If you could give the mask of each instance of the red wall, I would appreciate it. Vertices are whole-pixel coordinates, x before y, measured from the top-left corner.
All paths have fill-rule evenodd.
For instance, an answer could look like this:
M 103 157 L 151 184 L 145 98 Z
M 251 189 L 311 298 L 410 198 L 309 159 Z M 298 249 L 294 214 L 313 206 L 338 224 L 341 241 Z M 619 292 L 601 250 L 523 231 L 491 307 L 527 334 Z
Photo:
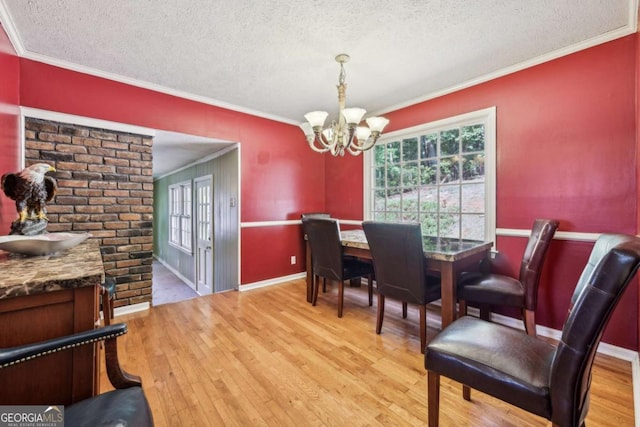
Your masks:
M 241 142 L 241 222 L 299 219 L 301 211 L 324 210 L 324 158 L 309 149 L 298 127 L 171 96 L 132 86 L 59 68 L 21 58 L 21 102 L 24 106 L 179 132 Z M 274 278 L 304 271 L 304 250 L 302 246 L 299 227 L 294 225 L 275 229 L 264 227 L 241 230 L 241 283 L 247 283 Z M 290 263 L 291 254 L 299 260 L 293 267 Z M 274 237 L 274 230 L 280 231 Z
M 636 77 L 637 35 L 630 36 L 438 98 L 385 114 L 390 120 L 387 132 L 405 128 L 493 106 L 497 108 L 497 228 L 529 229 L 537 216 L 560 219 L 560 230 L 576 232 L 617 232 L 636 234 L 638 226 L 637 202 L 638 198 L 636 137 Z M 537 319 L 539 324 L 557 329 L 562 328 L 572 292 L 592 247 L 592 243 L 554 240 L 541 282 Z M 360 218 L 363 192 L 356 184 L 363 166 L 339 160 L 327 163 L 327 207 L 347 218 Z M 634 282 L 619 305 L 605 334 L 604 341 L 634 349 L 638 347 L 638 289 Z M 495 244 L 500 253 L 500 262 L 517 274 L 526 238 L 500 237 Z M 337 185 L 342 178 L 350 185 Z M 341 199 L 350 201 L 342 206 Z
M 19 87 L 20 83 L 19 76 L 19 60 L 4 30 L 0 26 L 0 84 L 0 174 L 17 171 L 20 164 L 19 141 Z M 14 202 L 2 195 L 0 199 L 0 234 L 8 234 L 11 222 L 17 218 Z

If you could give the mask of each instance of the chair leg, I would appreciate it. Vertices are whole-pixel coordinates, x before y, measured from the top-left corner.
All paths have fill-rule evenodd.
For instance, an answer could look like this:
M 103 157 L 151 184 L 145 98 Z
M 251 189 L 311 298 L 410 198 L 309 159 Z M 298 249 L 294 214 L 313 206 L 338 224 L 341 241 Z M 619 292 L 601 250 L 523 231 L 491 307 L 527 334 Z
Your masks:
M 525 325 L 525 329 L 528 335 L 530 335 L 534 337 L 536 337 L 537 333 L 536 332 L 535 311 L 531 310 L 526 310 L 526 308 L 523 312 L 524 321 Z
M 326 293 L 327 291 L 326 280 L 327 279 L 323 277 L 322 279 L 323 281 L 323 293 Z
M 407 317 L 407 303 L 408 302 L 404 301 L 402 303 L 402 317 L 406 319 Z
M 313 276 L 312 289 L 313 293 L 312 298 L 312 306 L 316 306 L 318 294 L 319 282 L 319 276 Z
M 384 316 L 385 300 L 385 296 L 379 293 L 378 294 L 378 302 L 377 313 L 376 330 L 376 334 L 380 334 Z
M 339 283 L 338 300 L 338 317 L 341 318 L 343 314 L 344 290 L 344 281 L 340 279 Z
M 424 353 L 426 344 L 426 305 L 421 304 L 419 307 L 420 315 L 420 343 L 421 353 Z
M 482 305 L 481 307 L 480 305 L 480 318 L 487 321 L 490 321 L 491 317 L 491 311 L 490 307 L 486 305 Z
M 369 306 L 372 306 L 373 302 L 373 276 L 371 275 L 369 275 L 367 279 L 368 281 L 368 292 L 369 302 Z
M 439 427 L 439 409 L 440 375 L 429 370 L 427 374 L 428 378 L 428 427 Z
M 471 389 L 469 386 L 465 385 L 463 385 L 463 399 L 467 401 L 470 401 L 471 399 L 470 392 L 471 394 Z
M 467 307 L 466 300 L 459 300 L 458 304 L 459 316 L 462 316 L 467 315 Z

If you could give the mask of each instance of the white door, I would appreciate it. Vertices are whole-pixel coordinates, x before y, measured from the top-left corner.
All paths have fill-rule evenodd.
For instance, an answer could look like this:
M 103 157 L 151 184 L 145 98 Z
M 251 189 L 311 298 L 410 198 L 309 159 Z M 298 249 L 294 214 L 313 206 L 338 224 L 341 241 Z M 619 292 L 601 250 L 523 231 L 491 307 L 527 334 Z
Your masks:
M 213 292 L 213 231 L 213 207 L 212 178 L 209 177 L 195 179 L 196 189 L 196 228 L 197 232 L 196 269 L 196 291 L 201 295 L 209 294 Z

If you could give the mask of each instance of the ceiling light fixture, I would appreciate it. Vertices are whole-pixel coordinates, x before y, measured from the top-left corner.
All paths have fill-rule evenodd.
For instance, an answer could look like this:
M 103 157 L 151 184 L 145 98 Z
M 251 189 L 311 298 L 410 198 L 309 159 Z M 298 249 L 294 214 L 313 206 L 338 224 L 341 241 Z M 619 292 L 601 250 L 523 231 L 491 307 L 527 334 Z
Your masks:
M 328 113 L 324 111 L 317 111 L 309 112 L 304 116 L 307 122 L 300 125 L 306 137 L 310 147 L 316 152 L 323 153 L 328 151 L 334 156 L 344 156 L 345 150 L 354 155 L 358 155 L 362 152 L 368 150 L 374 146 L 382 131 L 390 121 L 383 117 L 370 117 L 365 120 L 368 126 L 358 126 L 367 110 L 360 108 L 345 108 L 346 90 L 344 63 L 348 62 L 350 58 L 348 54 L 339 54 L 334 58 L 340 65 L 340 69 L 338 90 L 339 114 L 338 122 L 333 121 L 330 127 L 323 129 Z

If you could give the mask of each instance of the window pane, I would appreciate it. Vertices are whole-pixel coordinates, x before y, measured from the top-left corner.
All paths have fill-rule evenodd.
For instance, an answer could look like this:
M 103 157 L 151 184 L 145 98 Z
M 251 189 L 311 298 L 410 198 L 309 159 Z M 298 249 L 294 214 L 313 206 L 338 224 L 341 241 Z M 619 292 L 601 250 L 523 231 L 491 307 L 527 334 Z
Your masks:
M 445 156 L 450 155 L 459 154 L 460 150 L 459 145 L 459 134 L 460 132 L 458 128 L 454 128 L 456 129 L 451 129 L 440 132 L 440 156 Z
M 405 222 L 420 222 L 419 219 L 419 214 L 416 212 L 404 212 L 402 216 L 402 221 Z
M 375 191 L 374 192 L 374 210 L 378 211 L 381 210 L 385 210 L 386 204 L 386 191 L 384 190 L 377 190 Z
M 401 222 L 402 220 L 402 213 L 400 212 L 387 212 L 386 217 L 386 221 L 391 222 Z
M 438 236 L 437 221 L 437 214 L 427 214 L 425 215 L 421 215 L 421 221 L 422 231 L 423 235 L 434 236 Z
M 406 187 L 409 186 L 415 186 L 419 184 L 419 167 L 417 162 L 411 162 L 413 163 L 404 164 L 402 168 L 402 185 Z
M 434 213 L 438 211 L 438 199 L 439 199 L 437 187 L 422 187 L 420 191 L 420 204 L 419 208 L 421 213 Z
M 386 211 L 401 211 L 401 197 L 400 193 L 398 189 L 387 189 Z
M 437 160 L 425 160 L 420 163 L 420 185 L 431 185 L 436 184 L 437 172 Z
M 413 138 L 403 140 L 402 145 L 402 160 L 406 162 L 407 161 L 418 160 L 418 141 L 417 136 Z
M 461 186 L 462 190 L 462 202 L 461 211 L 467 213 L 480 213 L 484 212 L 485 206 L 485 187 L 483 182 L 478 184 L 466 184 Z
M 464 126 L 461 128 L 462 132 L 461 138 L 462 142 L 462 152 L 469 152 L 484 151 L 485 141 L 485 133 L 483 124 L 478 124 L 471 126 Z
M 387 169 L 387 180 L 386 184 L 387 188 L 399 187 L 401 184 L 401 169 L 399 165 L 389 165 Z
M 434 133 L 435 134 L 425 135 L 421 136 L 420 152 L 420 156 L 422 159 L 433 158 L 437 158 L 437 147 L 438 135 Z
M 385 163 L 386 144 L 378 144 L 374 146 L 374 156 L 375 162 L 374 167 L 384 167 Z
M 471 215 L 462 215 L 462 238 L 466 239 L 477 240 L 484 240 L 485 232 L 484 220 L 485 216 L 478 214 Z
M 394 141 L 396 142 L 392 142 L 387 145 L 387 154 L 386 152 L 388 164 L 389 163 L 394 164 L 400 163 L 400 141 Z
M 456 156 L 452 157 L 442 158 L 440 161 L 440 170 L 439 183 L 448 183 L 452 182 L 459 181 L 460 178 L 459 173 L 459 158 Z
M 462 157 L 463 165 L 463 181 L 484 181 L 484 154 L 472 154 L 470 155 L 466 155 Z
M 418 193 L 415 187 L 408 190 L 410 191 L 405 191 L 402 195 L 402 210 L 405 212 L 417 212 L 418 208 Z
M 460 216 L 453 214 L 441 214 L 439 217 L 439 236 L 443 237 L 460 238 Z
M 445 186 L 441 186 L 439 199 L 440 205 L 440 212 L 460 212 L 460 186 L 456 185 L 447 185 Z
M 383 166 L 381 167 L 376 167 L 375 170 L 375 187 L 378 188 L 384 188 L 385 186 L 385 167 Z

